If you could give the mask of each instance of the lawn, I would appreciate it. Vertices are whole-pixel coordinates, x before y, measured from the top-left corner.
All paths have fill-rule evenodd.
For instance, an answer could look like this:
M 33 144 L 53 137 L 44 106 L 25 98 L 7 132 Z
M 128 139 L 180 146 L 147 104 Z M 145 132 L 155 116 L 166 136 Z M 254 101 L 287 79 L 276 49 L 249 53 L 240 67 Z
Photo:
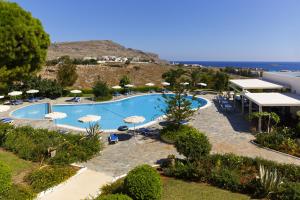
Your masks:
M 163 188 L 162 200 L 186 200 L 184 199 L 193 200 L 220 200 L 224 199 L 237 200 L 246 200 L 250 199 L 250 197 L 246 195 L 235 193 L 233 193 L 229 191 L 220 189 L 203 183 L 187 182 L 180 180 L 175 179 L 171 178 L 163 177 L 162 176 Z
M 0 161 L 1 161 L 8 165 L 12 171 L 13 180 L 15 183 L 19 183 L 23 181 L 23 177 L 28 173 L 34 169 L 36 168 L 37 164 L 29 161 L 26 161 L 17 157 L 17 156 L 10 152 L 5 151 L 1 149 L 0 150 Z

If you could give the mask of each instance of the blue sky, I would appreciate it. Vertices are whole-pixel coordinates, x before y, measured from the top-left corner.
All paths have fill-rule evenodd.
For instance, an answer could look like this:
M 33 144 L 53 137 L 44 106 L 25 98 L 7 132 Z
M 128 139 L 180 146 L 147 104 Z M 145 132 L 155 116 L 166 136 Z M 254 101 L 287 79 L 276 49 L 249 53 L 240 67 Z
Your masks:
M 172 60 L 200 60 L 223 61 L 300 61 L 300 0 L 294 0 L 29 0 L 14 0 L 42 21 L 46 31 L 50 34 L 52 42 L 88 40 L 99 40 L 106 39 L 115 41 L 127 47 L 158 53 L 161 58 Z

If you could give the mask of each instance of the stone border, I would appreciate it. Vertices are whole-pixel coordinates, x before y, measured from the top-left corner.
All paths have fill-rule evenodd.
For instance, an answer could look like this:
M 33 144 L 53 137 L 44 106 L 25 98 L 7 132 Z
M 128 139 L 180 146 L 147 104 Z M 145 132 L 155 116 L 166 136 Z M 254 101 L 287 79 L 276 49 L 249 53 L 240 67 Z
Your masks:
M 59 184 L 47 189 L 47 190 L 41 192 L 37 194 L 36 198 L 34 199 L 39 199 L 50 193 L 51 193 L 68 183 L 70 180 L 70 179 L 80 175 L 82 173 L 86 170 L 87 170 L 87 167 L 85 167 L 75 164 L 71 164 L 71 166 L 82 168 L 78 170 L 75 175 L 74 175 L 70 177 L 66 180 L 63 182 L 62 182 Z
M 264 147 L 264 146 L 260 144 L 255 142 L 256 141 L 252 140 L 249 142 L 260 148 L 270 151 L 284 155 L 290 157 L 294 159 L 300 160 L 300 158 L 286 153 L 275 150 L 267 147 Z
M 102 104 L 111 103 L 117 102 L 129 99 L 136 97 L 143 96 L 153 95 L 162 94 L 160 93 L 149 93 L 145 94 L 141 94 L 128 97 L 115 100 L 106 101 L 102 102 L 96 102 L 77 104 L 53 104 L 56 105 L 61 106 L 65 106 L 88 105 Z M 16 117 L 12 116 L 12 113 L 18 110 L 28 106 L 42 104 L 47 104 L 47 102 L 43 103 L 40 103 L 22 106 L 16 109 L 9 112 L 9 116 L 13 118 L 14 119 L 22 119 L 38 121 L 41 120 L 41 121 L 48 120 L 50 119 L 36 119 L 18 118 L 14 118 Z M 137 129 L 150 126 L 155 124 L 159 122 L 160 120 L 165 118 L 167 116 L 163 115 L 145 124 L 138 126 L 134 127 Z M 87 130 L 86 129 L 73 126 L 69 125 L 61 124 L 56 124 L 57 128 L 58 127 L 64 128 L 76 131 L 84 132 Z M 194 96 L 197 98 L 200 98 L 206 101 L 206 104 L 203 106 L 199 108 L 199 110 L 204 109 L 212 105 L 211 101 L 199 95 Z M 103 129 L 105 130 L 100 130 L 107 133 L 112 132 L 118 132 L 118 130 L 116 129 Z M 132 127 L 128 129 L 130 130 L 134 130 L 134 128 Z M 174 94 L 172 93 L 167 93 L 170 94 Z M 189 95 L 187 96 L 191 96 L 193 95 Z

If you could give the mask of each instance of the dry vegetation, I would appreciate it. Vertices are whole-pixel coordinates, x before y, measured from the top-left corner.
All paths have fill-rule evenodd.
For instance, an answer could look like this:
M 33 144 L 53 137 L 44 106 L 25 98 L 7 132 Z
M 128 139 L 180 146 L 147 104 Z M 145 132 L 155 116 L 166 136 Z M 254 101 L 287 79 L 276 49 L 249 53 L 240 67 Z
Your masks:
M 169 70 L 172 66 L 164 64 L 158 64 L 151 63 L 147 64 L 132 64 L 128 65 L 122 64 L 114 64 L 113 66 L 109 65 L 77 65 L 77 72 L 79 76 L 76 82 L 73 87 L 76 88 L 88 88 L 92 87 L 94 82 L 96 81 L 98 77 L 103 81 L 107 82 L 110 85 L 118 85 L 120 78 L 124 75 L 128 75 L 132 81 L 136 86 L 144 86 L 147 82 L 152 82 L 156 84 L 160 84 L 162 80 L 161 76 L 165 72 Z M 57 66 L 50 67 L 46 67 L 39 73 L 45 78 L 55 79 L 57 70 Z

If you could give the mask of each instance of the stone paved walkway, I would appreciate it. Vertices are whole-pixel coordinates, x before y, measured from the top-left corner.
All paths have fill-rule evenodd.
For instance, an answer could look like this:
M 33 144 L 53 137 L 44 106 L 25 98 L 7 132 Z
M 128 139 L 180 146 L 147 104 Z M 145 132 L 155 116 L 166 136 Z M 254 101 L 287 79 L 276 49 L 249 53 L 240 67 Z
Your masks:
M 213 102 L 211 106 L 205 109 L 200 110 L 192 122 L 192 125 L 201 131 L 205 132 L 213 146 L 212 151 L 214 153 L 232 153 L 244 156 L 255 157 L 260 157 L 271 160 L 283 163 L 290 163 L 300 165 L 300 159 L 296 159 L 282 154 L 263 149 L 254 145 L 249 142 L 255 138 L 249 131 L 249 125 L 246 120 L 244 120 L 241 114 L 237 113 L 231 113 L 227 114 L 220 111 L 216 105 Z M 209 99 L 212 99 L 212 96 L 205 96 Z
M 104 172 L 109 175 L 115 177 L 122 175 L 126 173 L 136 166 L 142 164 L 148 164 L 153 165 L 157 163 L 161 159 L 165 158 L 171 154 L 177 154 L 176 150 L 173 145 L 165 144 L 155 137 L 156 138 L 151 138 L 140 135 L 133 137 L 129 138 L 127 134 L 122 137 L 127 139 L 124 141 L 119 141 L 117 144 L 109 145 L 106 142 L 106 146 L 100 155 L 90 160 L 86 163 L 80 163 L 90 169 L 97 171 Z M 107 133 L 103 137 L 105 140 L 107 137 Z

